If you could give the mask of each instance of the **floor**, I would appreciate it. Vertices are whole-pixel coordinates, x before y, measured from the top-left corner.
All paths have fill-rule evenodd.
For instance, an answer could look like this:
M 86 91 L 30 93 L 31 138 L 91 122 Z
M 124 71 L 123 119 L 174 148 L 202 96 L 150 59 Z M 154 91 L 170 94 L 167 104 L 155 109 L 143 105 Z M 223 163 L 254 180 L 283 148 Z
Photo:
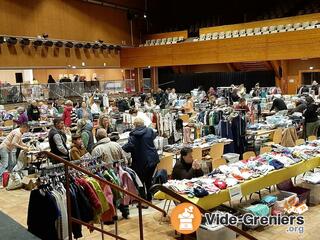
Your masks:
M 287 233 L 288 226 L 272 226 L 261 229 L 251 230 L 248 232 L 258 239 L 265 240 L 274 238 L 278 240 L 288 240 L 301 239 L 308 240 L 319 239 L 320 231 L 320 205 L 316 206 L 310 207 L 308 212 L 304 213 L 303 215 L 305 219 L 304 232 L 303 234 L 291 233 Z M 0 189 L 0 210 L 22 225 L 26 226 L 28 202 L 30 192 L 25 190 L 21 190 L 7 191 L 3 189 Z M 144 239 L 149 240 L 149 239 L 158 240 L 175 239 L 175 234 L 169 223 L 168 219 L 164 219 L 164 221 L 160 221 L 161 215 L 157 211 L 150 209 L 143 210 L 144 215 L 143 219 L 144 229 Z M 136 207 L 132 206 L 130 210 L 131 215 L 129 220 L 120 220 L 118 226 L 120 236 L 130 240 L 139 239 L 138 216 Z M 82 239 L 88 240 L 101 239 L 101 234 L 97 232 L 90 233 L 86 228 L 83 228 L 83 233 L 84 237 Z M 104 229 L 110 231 L 114 231 L 114 225 L 109 226 L 104 226 Z M 161 206 L 163 205 L 163 201 L 155 201 L 156 205 Z M 107 236 L 106 235 L 104 239 L 113 239 Z M 243 237 L 238 237 L 239 240 L 246 239 Z

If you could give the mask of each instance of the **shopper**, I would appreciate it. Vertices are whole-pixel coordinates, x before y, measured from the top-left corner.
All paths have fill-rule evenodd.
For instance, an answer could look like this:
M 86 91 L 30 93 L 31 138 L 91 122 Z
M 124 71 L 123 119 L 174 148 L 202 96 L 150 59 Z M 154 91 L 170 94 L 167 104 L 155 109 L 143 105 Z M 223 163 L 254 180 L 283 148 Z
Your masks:
M 301 113 L 301 114 L 306 110 L 307 106 L 306 102 L 304 100 L 300 99 L 299 99 L 295 101 L 295 108 L 294 108 L 290 110 L 289 109 L 289 114 L 297 113 Z
M 87 113 L 89 118 L 89 120 L 93 121 L 91 120 L 93 120 L 90 108 L 88 108 L 86 102 L 82 102 L 81 106 L 77 111 L 77 115 L 78 119 L 82 119 L 84 114 Z
M 0 186 L 2 183 L 2 176 L 3 172 L 7 169 L 10 171 L 12 170 L 16 163 L 16 153 L 17 149 L 21 149 L 25 151 L 29 151 L 29 149 L 27 145 L 23 143 L 22 138 L 23 134 L 28 132 L 29 131 L 29 127 L 27 123 L 22 123 L 19 128 L 17 128 L 11 131 L 0 145 L 0 157 L 1 155 L 0 162 Z
M 203 171 L 201 170 L 201 166 L 199 161 L 198 160 L 194 160 L 192 154 L 192 148 L 184 147 L 183 149 L 182 147 L 180 154 L 181 156 L 180 161 L 177 161 L 173 169 L 172 176 L 172 178 L 177 180 L 190 179 L 197 177 L 203 176 Z
M 73 143 L 72 147 L 70 151 L 70 157 L 72 161 L 74 160 L 78 160 L 87 153 L 87 151 L 83 144 L 81 136 L 78 134 L 74 134 L 72 137 L 72 143 Z
M 65 126 L 72 129 L 72 128 L 76 127 L 77 122 L 77 118 L 74 107 L 73 106 L 73 102 L 71 100 L 67 100 L 65 104 L 64 112 L 63 113 L 62 118 L 64 122 Z
M 78 122 L 77 127 L 77 134 L 81 137 L 83 144 L 85 148 L 88 152 L 91 152 L 94 144 L 94 139 L 92 131 L 93 129 L 92 125 L 89 123 L 84 119 L 80 119 Z
M 208 97 L 209 98 L 213 96 L 216 96 L 216 92 L 214 88 L 212 87 L 210 87 L 208 91 L 208 95 L 207 93 Z
M 129 110 L 129 114 L 133 115 L 132 116 L 132 118 L 133 122 L 136 118 L 139 118 L 143 120 L 145 125 L 145 126 L 150 127 L 152 127 L 152 122 L 151 120 L 145 113 L 134 108 L 133 108 Z
M 206 93 L 203 88 L 203 86 L 199 86 L 198 89 L 197 95 L 199 102 L 200 102 L 204 101 L 206 97 Z
M 52 76 L 53 75 L 49 75 L 48 80 L 48 84 L 56 83 L 56 82 Z
M 191 95 L 190 94 L 186 94 L 186 102 L 183 106 L 184 112 L 190 115 L 192 115 L 193 111 L 194 113 L 193 104 L 193 100 Z
M 143 119 L 139 118 L 135 118 L 134 123 L 135 129 L 131 132 L 128 141 L 128 143 L 123 146 L 123 150 L 131 154 L 132 158 L 132 168 L 138 175 L 141 180 L 144 184 L 146 188 L 147 192 L 147 196 L 143 196 L 146 200 L 151 201 L 152 197 L 150 190 L 152 183 L 152 177 L 157 165 L 159 162 L 159 157 L 156 149 L 154 144 L 154 140 L 156 137 L 154 130 L 145 126 Z
M 28 108 L 27 113 L 29 122 L 30 121 L 39 121 L 40 117 L 40 111 L 37 105 L 37 101 L 36 100 L 32 100 L 32 101 L 29 107 Z
M 283 99 L 279 98 L 275 98 L 273 101 L 272 108 L 271 106 L 270 112 L 274 110 L 277 112 L 279 111 L 286 110 L 287 110 L 287 107 Z
M 149 96 L 147 97 L 146 98 L 144 104 L 144 106 L 145 110 L 149 112 L 154 110 L 155 106 L 154 101 L 153 103 L 153 98 Z
M 173 106 L 174 106 L 177 100 L 177 96 L 175 88 L 172 88 L 171 92 L 169 94 L 169 104 Z
M 250 110 L 246 103 L 246 99 L 245 98 L 241 98 L 239 99 L 239 103 L 240 104 L 236 105 L 235 109 L 237 110 L 241 110 L 245 112 L 246 113 L 250 111 Z
M 106 114 L 102 114 L 99 118 L 99 128 L 105 129 L 107 132 L 109 134 L 116 131 L 116 129 L 112 126 L 110 116 Z
M 123 151 L 121 147 L 118 143 L 114 142 L 113 142 L 107 137 L 107 133 L 105 129 L 101 128 L 97 130 L 96 138 L 97 142 L 94 146 L 92 152 L 92 156 L 99 157 L 103 157 L 103 161 L 107 163 L 111 163 L 115 161 L 124 160 L 126 159 Z
M 17 124 L 17 126 L 19 126 L 23 124 L 28 122 L 28 117 L 26 113 L 25 114 L 25 109 L 23 107 L 19 107 L 18 106 L 17 111 L 18 116 L 16 120 L 14 120 L 15 124 Z
M 320 121 L 318 117 L 318 112 L 319 106 L 315 104 L 314 100 L 312 97 L 308 96 L 306 97 L 307 107 L 303 115 L 305 117 L 305 121 L 306 131 L 305 130 L 306 137 L 313 135 L 317 136 L 318 129 L 320 125 Z
M 166 91 L 162 94 L 161 99 L 160 105 L 160 109 L 165 109 L 169 102 L 169 93 L 170 89 L 166 89 Z
M 50 148 L 52 153 L 58 156 L 67 160 L 69 160 L 69 151 L 67 145 L 67 138 L 64 129 L 64 121 L 60 118 L 55 118 L 53 121 L 54 126 L 50 130 L 48 135 Z
M 91 107 L 91 112 L 93 116 L 93 119 L 98 119 L 100 114 L 101 114 L 100 102 L 99 100 L 95 100 Z

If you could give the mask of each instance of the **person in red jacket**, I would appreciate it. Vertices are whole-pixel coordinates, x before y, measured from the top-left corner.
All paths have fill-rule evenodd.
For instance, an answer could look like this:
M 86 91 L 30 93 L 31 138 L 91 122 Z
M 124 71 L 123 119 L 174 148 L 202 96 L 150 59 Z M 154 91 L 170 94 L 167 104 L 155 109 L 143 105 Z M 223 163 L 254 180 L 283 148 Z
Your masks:
M 64 122 L 65 126 L 70 128 L 72 123 L 71 115 L 73 110 L 73 102 L 71 100 L 67 100 L 65 104 L 65 106 L 63 114 L 62 119 Z

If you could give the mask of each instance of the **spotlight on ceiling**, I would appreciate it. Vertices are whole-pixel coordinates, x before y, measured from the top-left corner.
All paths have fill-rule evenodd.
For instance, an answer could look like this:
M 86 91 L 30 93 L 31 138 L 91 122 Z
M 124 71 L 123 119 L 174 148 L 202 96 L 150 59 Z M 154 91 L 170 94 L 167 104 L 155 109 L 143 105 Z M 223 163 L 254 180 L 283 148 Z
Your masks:
M 92 45 L 90 43 L 86 43 L 84 46 L 85 49 L 90 49 Z
M 53 45 L 53 41 L 49 40 L 48 40 L 44 42 L 44 46 L 48 47 L 52 47 Z
M 42 36 L 45 40 L 46 39 L 50 36 L 46 33 L 43 33 Z
M 30 44 L 30 40 L 27 38 L 23 38 L 20 40 L 20 44 L 24 46 L 28 46 Z
M 13 37 L 10 37 L 6 39 L 8 45 L 15 45 L 17 42 L 17 38 Z
M 5 38 L 2 36 L 0 36 L 0 44 L 3 44 L 5 42 Z
M 91 47 L 94 49 L 99 49 L 100 47 L 101 46 L 97 43 L 96 43 Z
M 143 16 L 144 18 L 145 20 L 147 18 L 147 14 L 145 12 Z
M 68 41 L 69 42 L 65 43 L 65 47 L 69 48 L 73 48 L 74 44 L 72 42 Z
M 74 45 L 76 46 L 74 47 L 79 49 L 83 47 L 83 44 L 81 43 L 77 43 Z
M 115 47 L 113 45 L 109 45 L 108 48 L 109 50 L 113 50 Z
M 63 46 L 63 42 L 61 41 L 57 41 L 57 43 L 56 41 L 54 45 L 59 48 L 61 48 Z
M 101 47 L 102 50 L 105 50 L 109 47 L 105 44 L 102 44 Z
M 33 45 L 36 47 L 42 46 L 43 42 L 42 40 L 38 39 L 34 41 L 33 40 Z

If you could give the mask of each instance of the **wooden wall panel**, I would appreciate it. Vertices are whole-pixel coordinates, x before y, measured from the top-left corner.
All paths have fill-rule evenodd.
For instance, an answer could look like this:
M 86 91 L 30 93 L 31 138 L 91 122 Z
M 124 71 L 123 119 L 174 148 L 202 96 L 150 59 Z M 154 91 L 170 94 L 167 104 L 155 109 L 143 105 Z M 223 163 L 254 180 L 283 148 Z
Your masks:
M 84 62 L 87 68 L 112 67 L 119 67 L 120 63 L 119 53 L 115 53 L 114 51 L 110 51 L 110 53 L 106 51 L 103 52 L 99 50 L 70 49 L 60 48 L 51 48 L 41 47 L 35 48 L 32 46 L 22 48 L 18 43 L 16 46 L 9 46 L 6 44 L 2 44 L 0 47 L 0 68 L 44 68 L 42 67 L 51 68 L 65 68 L 69 65 L 78 67 L 82 67 L 82 62 Z
M 0 34 L 15 35 L 36 36 L 43 33 L 48 33 L 51 38 L 89 41 L 93 41 L 100 39 L 111 43 L 120 44 L 124 41 L 126 44 L 130 44 L 130 25 L 128 20 L 126 11 L 96 5 L 77 0 L 13 0 L 0 0 Z M 134 39 L 138 40 L 139 33 L 135 31 L 136 35 Z
M 188 31 L 186 30 L 182 30 L 184 31 L 167 32 L 165 33 L 149 34 L 144 36 L 144 38 L 145 40 L 158 39 L 173 37 L 184 37 L 185 39 L 188 38 Z
M 320 57 L 320 29 L 309 30 L 263 35 L 231 39 L 227 39 L 197 42 L 188 42 L 177 44 L 161 46 L 156 46 L 141 48 L 129 48 L 121 50 L 121 67 L 128 67 L 163 66 L 165 66 L 224 63 L 252 61 L 280 60 L 308 58 L 313 58 Z
M 300 22 L 301 23 L 305 21 L 307 21 L 320 20 L 320 13 L 317 13 L 313 14 L 309 14 L 298 16 L 284 18 L 280 18 L 267 20 L 250 22 L 237 24 L 227 25 L 218 26 L 214 27 L 200 28 L 199 33 L 199 34 L 203 34 L 216 32 L 237 30 L 251 28 L 267 26 L 271 26 L 274 25 L 274 26 L 283 24 L 283 25 L 291 23 L 291 24 Z

